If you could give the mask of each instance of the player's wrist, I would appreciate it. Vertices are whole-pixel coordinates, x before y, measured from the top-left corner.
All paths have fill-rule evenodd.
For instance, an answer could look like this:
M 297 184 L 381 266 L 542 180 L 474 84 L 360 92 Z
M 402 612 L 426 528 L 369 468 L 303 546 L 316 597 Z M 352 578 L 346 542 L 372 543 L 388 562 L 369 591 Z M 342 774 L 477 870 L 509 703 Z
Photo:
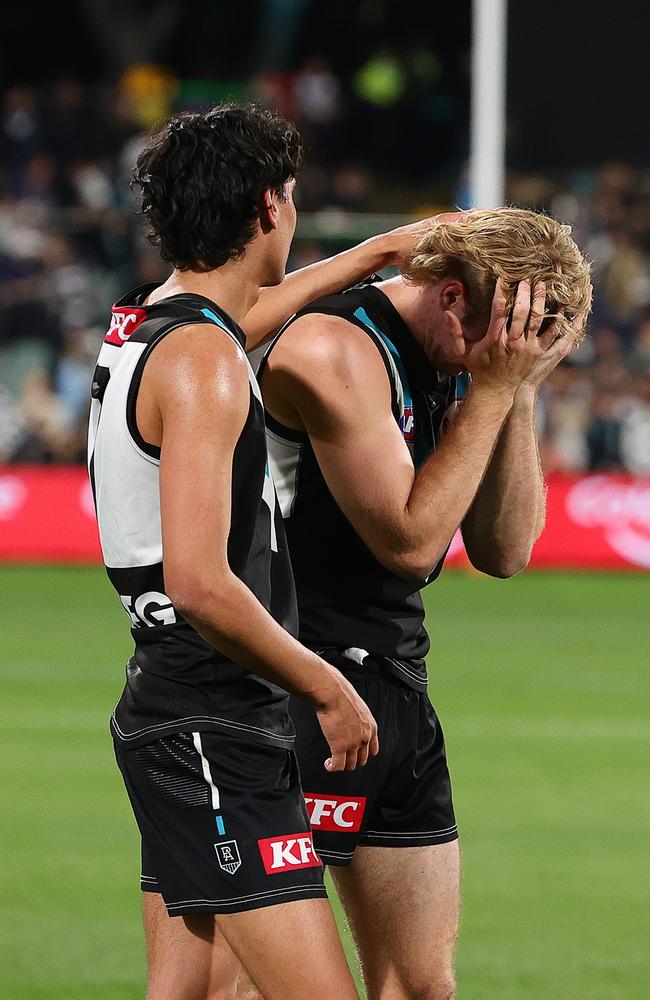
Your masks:
M 483 381 L 473 378 L 472 380 L 468 397 L 480 402 L 489 402 L 491 405 L 503 408 L 505 412 L 509 412 L 513 405 L 518 387 L 504 383 L 488 380 Z
M 392 233 L 385 233 L 371 237 L 358 246 L 357 250 L 364 256 L 368 274 L 381 269 L 397 262 L 400 256 L 400 240 Z
M 534 413 L 539 387 L 538 385 L 525 382 L 516 391 L 513 402 L 513 413 L 515 413 L 527 416 Z
M 309 687 L 302 692 L 302 697 L 309 701 L 317 712 L 332 708 L 340 697 L 343 678 L 337 669 L 315 655 L 316 666 Z

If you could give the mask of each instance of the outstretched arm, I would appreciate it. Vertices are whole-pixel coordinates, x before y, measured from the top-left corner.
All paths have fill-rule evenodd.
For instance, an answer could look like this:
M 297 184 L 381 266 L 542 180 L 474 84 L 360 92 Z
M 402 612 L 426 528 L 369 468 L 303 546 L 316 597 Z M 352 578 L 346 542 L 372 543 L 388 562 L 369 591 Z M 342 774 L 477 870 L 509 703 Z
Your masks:
M 241 325 L 246 335 L 246 346 L 249 351 L 269 337 L 292 315 L 316 299 L 339 291 L 392 264 L 399 264 L 413 247 L 421 232 L 422 221 L 371 238 L 353 248 L 295 271 L 285 277 L 279 285 L 263 288 L 257 302 L 245 317 Z M 445 213 L 435 217 L 441 224 L 451 221 L 462 221 L 465 216 L 461 213 Z

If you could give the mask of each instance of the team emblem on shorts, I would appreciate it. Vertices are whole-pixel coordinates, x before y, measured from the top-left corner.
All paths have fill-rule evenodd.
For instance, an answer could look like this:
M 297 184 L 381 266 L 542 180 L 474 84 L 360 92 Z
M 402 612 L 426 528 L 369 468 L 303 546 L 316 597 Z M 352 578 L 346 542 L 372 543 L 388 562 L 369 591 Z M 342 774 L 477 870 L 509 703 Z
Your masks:
M 225 871 L 232 875 L 238 870 L 241 865 L 241 859 L 239 853 L 237 842 L 234 840 L 219 843 L 214 845 L 220 867 Z

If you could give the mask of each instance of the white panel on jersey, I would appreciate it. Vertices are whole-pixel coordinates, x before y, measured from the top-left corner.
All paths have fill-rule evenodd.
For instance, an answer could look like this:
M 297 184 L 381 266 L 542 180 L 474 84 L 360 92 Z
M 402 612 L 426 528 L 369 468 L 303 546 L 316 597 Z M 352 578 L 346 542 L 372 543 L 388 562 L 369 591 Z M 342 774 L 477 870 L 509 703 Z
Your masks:
M 126 426 L 127 398 L 135 367 L 147 345 L 130 342 L 119 348 L 104 344 L 98 363 L 110 366 L 111 375 L 101 406 L 93 401 L 89 434 L 91 453 L 94 459 L 94 478 L 98 525 L 105 564 L 111 568 L 127 568 L 159 564 L 162 560 L 162 541 L 159 492 L 159 462 L 139 449 Z
M 288 440 L 279 436 L 267 428 L 267 444 L 269 456 L 269 461 L 279 503 L 283 518 L 287 518 L 291 515 L 297 487 L 297 476 L 303 447 L 301 443 Z
M 271 549 L 274 552 L 278 552 L 277 534 L 276 530 L 275 521 L 276 492 L 269 462 L 265 474 L 262 498 L 270 511 Z

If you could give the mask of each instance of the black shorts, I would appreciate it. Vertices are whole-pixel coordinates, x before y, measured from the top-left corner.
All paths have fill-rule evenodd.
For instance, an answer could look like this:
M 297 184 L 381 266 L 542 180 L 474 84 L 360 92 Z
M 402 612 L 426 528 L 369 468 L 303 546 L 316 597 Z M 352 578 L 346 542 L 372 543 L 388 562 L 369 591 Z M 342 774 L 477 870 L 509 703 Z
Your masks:
M 291 702 L 291 712 L 297 733 L 296 750 L 300 766 L 301 781 L 310 816 L 317 854 L 329 865 L 346 865 L 351 862 L 357 845 L 388 847 L 412 847 L 446 843 L 458 838 L 442 729 L 427 695 L 411 689 L 376 664 L 366 660 L 363 666 L 346 668 L 343 672 L 372 711 L 378 724 L 380 751 L 378 757 L 370 757 L 366 766 L 350 772 L 327 773 L 323 765 L 330 753 L 314 712 L 306 703 L 294 697 Z
M 115 753 L 142 837 L 142 890 L 161 893 L 170 916 L 203 913 L 234 913 L 305 898 L 326 897 L 322 865 L 314 850 L 308 816 L 301 791 L 294 752 L 254 743 L 214 732 L 175 733 L 141 747 L 128 749 L 115 740 Z

